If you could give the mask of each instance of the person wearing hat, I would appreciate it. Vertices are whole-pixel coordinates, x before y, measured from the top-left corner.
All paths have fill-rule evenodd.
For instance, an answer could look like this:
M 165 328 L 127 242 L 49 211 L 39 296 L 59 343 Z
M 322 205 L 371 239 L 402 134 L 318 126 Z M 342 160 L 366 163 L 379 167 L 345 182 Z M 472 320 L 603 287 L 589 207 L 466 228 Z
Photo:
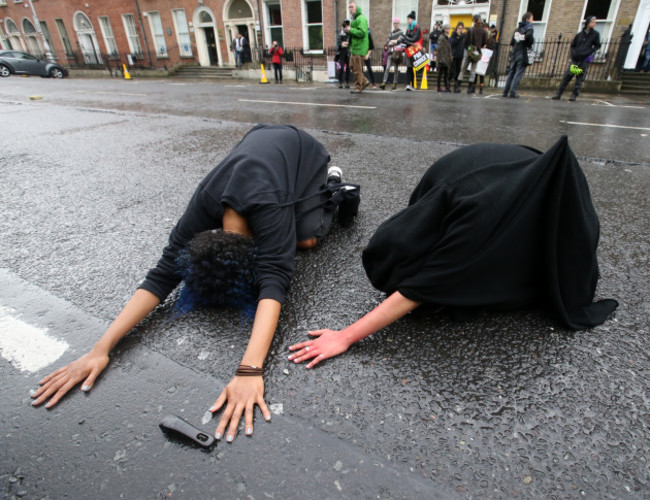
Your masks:
M 469 53 L 471 51 L 479 51 L 486 46 L 487 39 L 487 35 L 483 27 L 483 22 L 480 15 L 477 14 L 473 16 L 473 26 L 467 32 L 465 40 L 465 49 L 461 72 L 460 76 L 456 83 L 455 91 L 460 91 L 461 81 L 467 77 L 468 83 L 467 94 L 474 93 L 475 85 L 477 63 L 481 58 L 473 60 Z
M 423 39 L 421 30 L 420 29 L 416 22 L 416 15 L 415 11 L 411 11 L 407 16 L 407 22 L 408 24 L 406 32 L 402 38 L 402 42 L 408 46 L 410 45 L 419 44 L 421 49 Z M 408 83 L 405 90 L 410 91 L 414 90 L 414 80 L 415 76 L 413 73 L 413 68 L 411 60 L 407 56 L 407 69 Z
M 437 41 L 437 59 L 436 63 L 438 71 L 437 86 L 437 92 L 450 92 L 450 82 L 449 75 L 453 59 L 452 56 L 452 51 L 449 39 L 450 27 L 447 23 L 442 26 L 442 31 L 439 35 Z M 444 83 L 444 90 L 440 83 Z
M 559 100 L 572 78 L 576 75 L 576 80 L 572 96 L 568 99 L 575 102 L 586 77 L 589 65 L 593 60 L 594 54 L 601 48 L 600 33 L 593 28 L 595 28 L 597 17 L 592 15 L 586 17 L 584 29 L 575 36 L 571 44 L 571 62 L 564 76 L 556 93 L 552 98 L 554 100 Z

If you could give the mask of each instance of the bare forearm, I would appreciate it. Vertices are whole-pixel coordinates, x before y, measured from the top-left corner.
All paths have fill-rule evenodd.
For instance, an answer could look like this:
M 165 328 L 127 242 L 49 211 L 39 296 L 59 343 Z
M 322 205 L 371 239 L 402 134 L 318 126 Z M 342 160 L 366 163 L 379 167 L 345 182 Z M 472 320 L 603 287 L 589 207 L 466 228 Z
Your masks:
M 421 304 L 404 297 L 400 292 L 394 292 L 376 308 L 348 327 L 341 331 L 341 335 L 345 335 L 351 344 L 366 337 L 379 330 L 389 325 L 410 312 Z
M 281 308 L 280 302 L 272 299 L 261 299 L 258 304 L 251 336 L 248 345 L 242 360 L 242 364 L 261 367 L 268 353 L 279 319 Z
M 138 289 L 98 342 L 94 346 L 93 350 L 107 354 L 114 348 L 116 344 L 144 319 L 160 302 L 159 298 L 151 292 L 142 289 Z

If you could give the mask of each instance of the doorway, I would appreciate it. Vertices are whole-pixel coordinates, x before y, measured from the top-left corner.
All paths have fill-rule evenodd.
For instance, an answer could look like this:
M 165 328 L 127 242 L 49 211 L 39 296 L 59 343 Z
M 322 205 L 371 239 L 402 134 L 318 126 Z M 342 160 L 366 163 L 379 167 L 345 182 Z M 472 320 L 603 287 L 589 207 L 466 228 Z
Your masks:
M 211 66 L 216 65 L 219 63 L 216 43 L 216 39 L 213 27 L 206 27 L 208 28 L 203 28 L 204 32 L 205 38 L 209 59 L 209 63 Z

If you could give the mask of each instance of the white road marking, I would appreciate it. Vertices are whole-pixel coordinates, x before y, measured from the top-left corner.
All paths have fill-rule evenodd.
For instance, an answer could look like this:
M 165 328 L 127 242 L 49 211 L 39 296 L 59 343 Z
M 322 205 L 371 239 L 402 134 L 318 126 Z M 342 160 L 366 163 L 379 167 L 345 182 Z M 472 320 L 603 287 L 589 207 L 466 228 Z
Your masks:
M 137 97 L 146 96 L 150 94 L 140 93 L 119 93 L 115 92 L 95 91 L 80 91 L 79 93 L 93 94 L 102 95 L 106 95 L 127 96 L 135 96 Z
M 21 371 L 35 372 L 53 363 L 63 355 L 69 346 L 65 341 L 58 340 L 47 334 L 47 330 L 41 329 L 28 324 L 16 318 L 13 310 L 0 306 L 0 355 Z
M 263 100 L 259 100 L 239 99 L 240 102 L 270 103 L 271 104 L 293 105 L 312 106 L 335 107 L 349 108 L 366 109 L 377 109 L 373 106 L 349 105 L 333 104 L 317 103 L 295 102 L 279 101 Z
M 560 120 L 561 123 L 565 123 L 571 125 L 593 126 L 597 127 L 614 128 L 628 129 L 639 130 L 646 130 L 650 131 L 650 128 L 646 127 L 639 127 L 619 125 L 609 124 L 592 123 L 586 122 L 576 122 L 570 121 Z
M 630 108 L 635 109 L 645 109 L 645 107 L 644 106 L 624 105 L 615 105 L 608 102 L 606 101 L 598 100 L 594 103 L 591 104 L 595 106 L 604 105 L 611 107 Z

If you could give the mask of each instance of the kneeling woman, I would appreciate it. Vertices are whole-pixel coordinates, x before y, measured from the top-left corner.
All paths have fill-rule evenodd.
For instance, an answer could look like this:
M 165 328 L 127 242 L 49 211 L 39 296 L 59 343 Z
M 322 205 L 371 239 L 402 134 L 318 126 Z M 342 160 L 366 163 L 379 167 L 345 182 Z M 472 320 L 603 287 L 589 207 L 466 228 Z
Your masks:
M 295 250 L 312 248 L 329 230 L 338 206 L 338 218 L 342 225 L 350 224 L 357 212 L 359 201 L 359 186 L 351 184 L 341 184 L 341 171 L 334 166 L 328 170 L 329 155 L 323 146 L 306 132 L 288 126 L 255 126 L 223 161 L 205 177 L 195 192 L 184 214 L 170 234 L 169 243 L 156 267 L 151 270 L 128 303 L 89 353 L 44 378 L 39 389 L 33 396 L 35 406 L 47 401 L 46 407 L 52 407 L 73 387 L 82 382 L 82 391 L 88 391 L 109 362 L 109 353 L 118 342 L 164 300 L 183 278 L 185 285 L 180 294 L 179 305 L 184 311 L 195 305 L 220 305 L 250 308 L 254 313 L 252 332 L 239 369 L 211 408 L 214 413 L 227 403 L 216 433 L 218 439 L 225 433 L 228 423 L 227 441 L 233 441 L 241 415 L 245 416 L 246 434 L 253 433 L 253 408 L 256 403 L 268 421 L 270 414 L 264 401 L 264 385 L 261 370 L 276 328 L 282 303 L 293 275 Z
M 374 286 L 389 295 L 378 307 L 342 331 L 320 330 L 309 333 L 319 338 L 291 346 L 289 359 L 298 362 L 309 361 L 307 368 L 345 351 L 353 343 L 392 323 L 423 303 L 453 307 L 509 309 L 542 304 L 558 322 L 570 329 L 585 329 L 602 323 L 619 304 L 613 299 L 592 303 L 598 278 L 597 249 L 599 234 L 599 222 L 592 203 L 586 179 L 564 136 L 546 154 L 521 146 L 497 144 L 481 144 L 465 147 L 443 157 L 430 167 L 411 196 L 408 207 L 390 218 L 379 227 L 363 254 L 363 262 L 367 275 Z

